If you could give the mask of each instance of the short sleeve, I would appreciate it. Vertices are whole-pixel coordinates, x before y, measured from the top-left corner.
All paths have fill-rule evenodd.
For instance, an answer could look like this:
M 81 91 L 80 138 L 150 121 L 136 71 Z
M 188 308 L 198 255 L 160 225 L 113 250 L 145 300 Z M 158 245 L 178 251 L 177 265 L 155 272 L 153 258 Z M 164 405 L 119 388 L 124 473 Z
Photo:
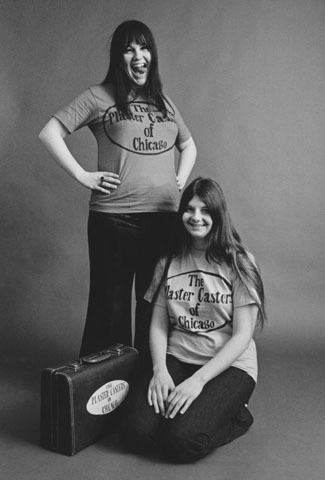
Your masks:
M 161 282 L 163 277 L 166 265 L 166 258 L 161 258 L 158 262 L 155 268 L 154 274 L 150 285 L 144 297 L 144 299 L 151 303 L 154 301 L 154 305 L 164 306 L 166 305 L 165 288 L 165 282 Z
M 249 289 L 246 287 L 238 277 L 236 277 L 233 282 L 233 308 L 235 308 L 257 303 L 256 300 L 257 295 L 256 294 L 255 290 L 253 288 Z
M 176 146 L 179 146 L 190 138 L 191 138 L 191 132 L 190 132 L 181 115 L 174 103 L 171 101 L 169 97 L 165 97 L 167 98 L 167 110 L 168 108 L 168 103 L 170 107 L 171 106 L 174 112 L 175 117 L 175 121 L 177 125 L 178 129 L 178 133 L 176 141 Z
M 98 118 L 98 108 L 95 96 L 93 94 L 90 88 L 88 89 L 75 98 L 71 103 L 57 111 L 53 116 L 61 122 L 67 129 L 71 133 L 86 125 L 87 125 Z
M 233 306 L 234 308 L 252 304 L 259 304 L 259 297 L 257 291 L 251 286 L 246 287 L 237 275 L 233 274 Z M 254 256 L 247 250 L 245 255 L 241 257 L 247 269 L 252 269 L 252 267 L 258 269 L 256 261 Z

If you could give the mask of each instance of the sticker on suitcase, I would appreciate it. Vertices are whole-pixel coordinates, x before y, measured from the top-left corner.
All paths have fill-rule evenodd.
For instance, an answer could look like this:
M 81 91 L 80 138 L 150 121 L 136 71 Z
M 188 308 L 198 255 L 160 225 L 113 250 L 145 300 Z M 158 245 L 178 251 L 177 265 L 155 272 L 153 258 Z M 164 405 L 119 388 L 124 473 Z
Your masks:
M 129 385 L 126 381 L 122 380 L 115 380 L 103 385 L 92 394 L 89 399 L 87 403 L 87 410 L 90 414 L 95 415 L 104 415 L 108 414 L 112 412 L 123 402 L 127 395 L 129 390 Z

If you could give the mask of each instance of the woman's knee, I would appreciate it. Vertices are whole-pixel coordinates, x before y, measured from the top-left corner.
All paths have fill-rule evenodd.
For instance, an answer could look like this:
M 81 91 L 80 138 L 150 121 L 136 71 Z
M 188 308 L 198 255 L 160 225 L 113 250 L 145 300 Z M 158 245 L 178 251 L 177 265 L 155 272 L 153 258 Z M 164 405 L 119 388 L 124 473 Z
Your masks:
M 165 436 L 164 439 L 163 449 L 167 457 L 176 462 L 183 463 L 190 463 L 198 460 L 206 455 L 209 451 L 210 439 L 208 435 L 200 432 L 190 433 L 185 431 L 175 430 L 171 428 Z
M 155 425 L 153 425 L 153 422 L 147 421 L 145 417 L 141 417 L 141 418 L 134 416 L 133 417 L 127 416 L 123 421 L 120 428 L 120 438 L 122 442 L 129 450 L 138 451 L 144 451 L 150 449 L 154 446 L 155 430 Z
M 133 451 L 145 451 L 149 448 L 151 448 L 153 444 L 152 439 L 151 432 L 145 429 L 134 428 L 130 426 L 129 428 L 125 428 L 121 430 L 120 437 L 122 442 L 127 449 Z

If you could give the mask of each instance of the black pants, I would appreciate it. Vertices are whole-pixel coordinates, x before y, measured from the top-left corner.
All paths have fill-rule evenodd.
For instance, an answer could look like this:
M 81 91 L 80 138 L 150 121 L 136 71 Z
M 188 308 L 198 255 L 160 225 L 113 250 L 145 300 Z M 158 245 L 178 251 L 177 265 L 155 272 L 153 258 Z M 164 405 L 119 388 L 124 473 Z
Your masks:
M 146 451 L 151 450 L 153 446 L 160 447 L 169 458 L 178 462 L 193 462 L 203 457 L 216 448 L 230 442 L 246 432 L 253 422 L 253 418 L 246 406 L 255 386 L 255 381 L 245 372 L 235 367 L 231 367 L 207 383 L 201 393 L 184 414 L 178 414 L 172 419 L 166 419 L 159 414 L 155 413 L 153 408 L 148 405 L 147 396 L 148 386 L 152 373 L 144 374 L 133 387 L 124 407 L 122 433 L 121 437 L 129 449 Z M 168 354 L 167 359 L 167 367 L 176 385 L 190 376 L 200 367 L 196 365 L 185 364 Z
M 135 275 L 136 315 L 135 313 L 135 345 L 139 350 L 143 358 L 148 358 L 148 337 L 150 317 L 150 305 L 142 299 L 151 281 L 154 268 L 159 256 L 165 253 L 168 248 L 176 219 L 176 213 L 111 214 L 91 211 L 89 216 L 88 227 L 88 232 L 90 267 L 90 285 L 88 309 L 80 353 L 81 356 L 107 348 L 111 343 L 118 343 L 131 344 L 131 300 L 133 280 Z

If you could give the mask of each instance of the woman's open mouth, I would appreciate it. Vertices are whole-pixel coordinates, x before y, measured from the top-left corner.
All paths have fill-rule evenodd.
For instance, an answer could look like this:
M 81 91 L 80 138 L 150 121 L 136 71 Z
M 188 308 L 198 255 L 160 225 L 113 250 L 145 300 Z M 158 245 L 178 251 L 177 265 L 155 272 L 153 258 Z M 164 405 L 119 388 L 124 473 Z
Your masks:
M 131 70 L 133 75 L 140 78 L 146 75 L 147 75 L 148 70 L 148 66 L 144 63 L 138 63 L 140 64 L 135 64 L 131 65 Z

